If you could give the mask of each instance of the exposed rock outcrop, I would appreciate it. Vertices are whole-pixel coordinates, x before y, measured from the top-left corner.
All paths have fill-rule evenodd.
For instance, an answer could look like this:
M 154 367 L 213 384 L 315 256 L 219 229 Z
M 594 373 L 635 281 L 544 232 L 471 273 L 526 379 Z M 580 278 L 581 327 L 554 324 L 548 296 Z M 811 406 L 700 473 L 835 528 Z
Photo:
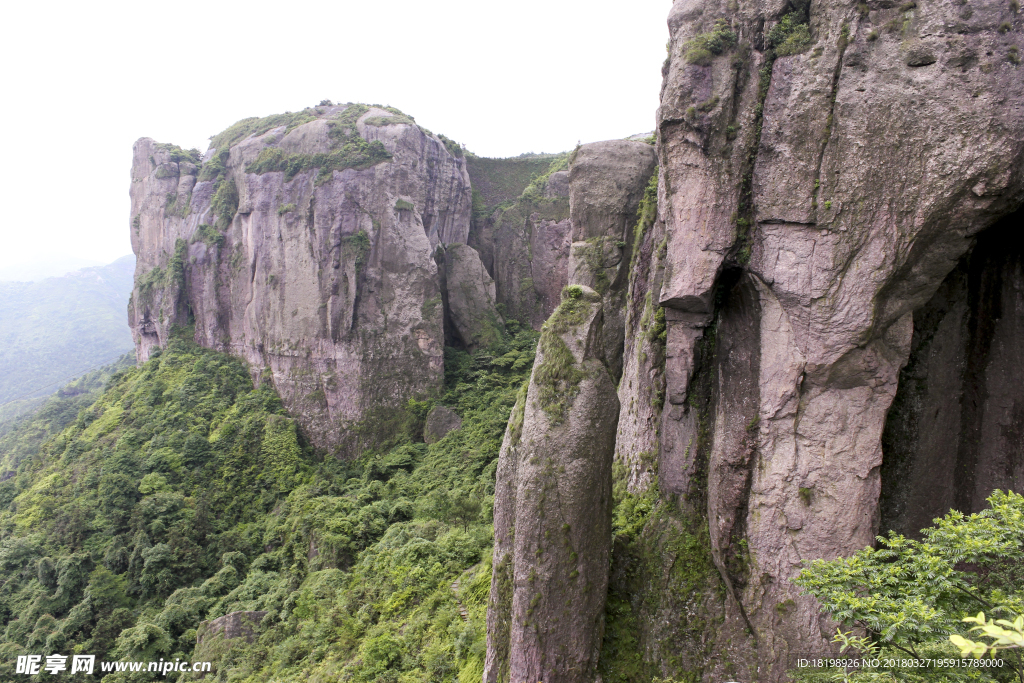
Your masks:
M 564 170 L 568 155 L 561 155 L 548 162 L 547 170 L 531 181 L 514 202 L 496 211 L 484 221 L 494 255 L 493 268 L 497 300 L 506 316 L 538 329 L 559 304 L 560 292 L 568 281 L 568 264 L 571 235 L 569 216 L 569 195 L 568 172 Z
M 444 253 L 446 300 L 447 312 L 460 342 L 471 351 L 486 347 L 498 340 L 504 332 L 504 322 L 495 307 L 495 288 L 494 281 L 487 272 L 476 250 L 466 244 L 457 243 L 446 246 Z
M 623 337 L 622 312 L 633 231 L 639 206 L 655 164 L 654 148 L 641 142 L 611 141 L 579 147 L 571 158 L 568 176 L 573 243 L 569 280 L 560 305 L 544 324 L 529 389 L 513 411 L 496 472 L 494 573 L 488 619 L 488 650 L 485 681 L 543 680 L 548 681 L 593 681 L 603 632 L 610 548 L 611 472 L 619 404 L 614 384 L 621 367 Z M 605 311 L 611 311 L 612 331 L 606 328 Z M 618 360 L 612 367 L 606 360 L 610 355 Z
M 489 681 L 593 682 L 602 638 L 610 545 L 611 467 L 618 408 L 614 384 L 603 357 L 601 296 L 587 287 L 569 286 L 560 305 L 544 326 L 528 390 L 518 398 L 502 445 L 496 482 L 494 572 L 488 616 L 488 646 L 484 680 Z
M 266 615 L 267 611 L 238 611 L 201 623 L 197 632 L 197 644 L 202 645 L 218 638 L 233 639 L 240 638 L 250 642 L 254 639 L 257 627 Z
M 896 396 L 886 421 L 883 443 L 881 527 L 913 537 L 950 509 L 973 511 L 985 508 L 985 500 L 994 489 L 1020 491 L 1024 485 L 1024 282 L 1024 213 L 1017 212 L 980 235 L 976 245 L 947 277 L 929 302 L 914 312 L 914 330 L 909 361 L 901 373 Z
M 789 653 L 826 648 L 830 627 L 813 602 L 789 582 L 806 558 L 843 556 L 872 543 L 877 530 L 883 426 L 912 344 L 915 314 L 934 294 L 976 235 L 1024 200 L 1022 177 L 1024 83 L 1014 62 L 1021 34 L 997 30 L 1002 21 L 1019 21 L 1005 4 L 992 4 L 965 14 L 955 2 L 905 6 L 811 4 L 809 16 L 792 7 L 678 0 L 670 16 L 671 43 L 658 118 L 660 167 L 659 208 L 667 236 L 664 281 L 657 295 L 666 310 L 666 402 L 662 418 L 658 473 L 662 494 L 706 502 L 692 512 L 706 520 L 714 563 L 729 595 L 718 641 L 734 662 L 759 667 L 761 680 L 780 680 Z M 802 37 L 772 31 L 788 11 L 810 28 Z
M 589 286 L 602 295 L 604 303 L 604 336 L 605 356 L 616 382 L 621 375 L 625 324 L 625 300 L 637 213 L 645 189 L 657 163 L 655 149 L 642 141 L 615 140 L 581 145 L 573 154 L 569 175 L 570 203 L 570 222 L 573 229 L 569 268 L 569 282 Z
M 425 422 L 423 436 L 424 442 L 428 444 L 434 443 L 442 439 L 450 432 L 459 429 L 462 423 L 460 416 L 448 407 L 441 405 L 435 405 L 428 413 Z
M 441 383 L 443 359 L 442 308 L 437 268 L 430 254 L 438 244 L 464 243 L 468 237 L 471 194 L 464 158 L 405 118 L 381 109 L 354 105 L 316 108 L 296 115 L 241 122 L 216 138 L 200 170 L 176 148 L 143 138 L 135 144 L 132 174 L 132 244 L 138 258 L 135 289 L 128 313 L 141 362 L 178 327 L 194 324 L 197 342 L 244 357 L 261 377 L 271 377 L 284 401 L 316 444 L 349 453 L 357 442 L 389 432 L 397 409 L 410 397 L 436 390 Z

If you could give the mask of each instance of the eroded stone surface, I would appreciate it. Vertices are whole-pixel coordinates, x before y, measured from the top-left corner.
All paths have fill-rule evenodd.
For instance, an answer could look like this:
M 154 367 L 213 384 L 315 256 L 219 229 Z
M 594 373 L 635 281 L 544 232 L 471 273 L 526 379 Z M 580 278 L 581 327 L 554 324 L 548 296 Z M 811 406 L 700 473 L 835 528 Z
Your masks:
M 425 443 L 430 444 L 437 442 L 443 438 L 450 432 L 460 428 L 462 421 L 460 416 L 452 410 L 446 406 L 440 405 L 436 405 L 428 413 L 425 421 L 423 437 Z
M 494 260 L 494 275 L 497 291 L 497 298 L 507 317 L 518 320 L 538 330 L 558 305 L 561 290 L 568 282 L 569 247 L 571 239 L 571 225 L 569 219 L 569 188 L 567 171 L 559 171 L 551 174 L 540 193 L 520 196 L 516 202 L 506 209 L 498 212 L 492 217 L 493 251 L 497 256 Z
M 245 169 L 267 145 L 289 152 L 309 154 L 330 150 L 327 120 L 345 107 L 326 109 L 320 118 L 287 131 L 283 126 L 231 146 L 225 175 L 238 189 L 238 211 L 231 216 L 216 216 L 211 204 L 216 183 L 196 180 L 195 165 L 171 162 L 168 152 L 146 137 L 135 143 L 132 176 L 133 249 L 137 255 L 136 287 L 129 313 L 140 361 L 145 361 L 154 345 L 165 344 L 173 326 L 195 322 L 195 339 L 203 345 L 236 354 L 249 362 L 257 377 L 271 377 L 286 405 L 316 444 L 349 453 L 360 440 L 389 430 L 388 417 L 410 397 L 426 393 L 441 385 L 443 357 L 442 309 L 437 269 L 431 255 L 436 244 L 466 242 L 469 227 L 470 189 L 464 158 L 453 156 L 440 141 L 412 124 L 370 125 L 364 121 L 392 115 L 374 108 L 360 118 L 356 127 L 365 140 L 379 140 L 393 158 L 369 168 L 334 171 L 326 181 L 316 184 L 317 169 L 300 172 L 288 181 L 283 172 L 249 173 Z M 170 212 L 172 194 L 176 207 L 187 206 L 189 211 Z
M 503 321 L 495 307 L 495 284 L 486 270 L 476 250 L 466 244 L 457 243 L 446 246 L 444 255 L 447 311 L 461 343 L 471 351 L 486 347 L 499 339 L 504 332 Z
M 255 636 L 256 630 L 267 611 L 236 611 L 200 624 L 197 635 L 197 645 L 201 645 L 208 641 L 218 638 L 229 639 L 241 638 L 251 643 Z
M 601 294 L 604 300 L 604 336 L 605 356 L 616 382 L 622 373 L 622 358 L 625 328 L 625 304 L 633 242 L 633 231 L 637 223 L 637 212 L 646 187 L 657 163 L 654 147 L 645 143 L 627 140 L 614 140 L 582 145 L 573 154 L 568 175 L 572 237 L 569 259 L 568 281 L 590 287 Z
M 601 296 L 589 288 L 580 288 L 576 298 L 569 294 L 544 327 L 528 390 L 514 408 L 499 458 L 495 498 L 495 532 L 494 571 L 488 615 L 488 644 L 484 681 L 542 680 L 557 683 L 594 681 L 601 643 L 609 566 L 611 507 L 611 466 L 619 407 L 613 382 L 603 358 Z
M 1024 249 L 1020 238 L 1024 215 L 1019 211 L 982 235 L 926 305 L 914 312 L 914 331 L 910 359 L 900 376 L 897 397 L 887 417 L 883 442 L 882 490 L 882 526 L 913 537 L 952 508 L 967 513 L 981 510 L 994 489 L 1019 491 L 1024 483 L 1024 391 Z
M 707 513 L 716 563 L 730 589 L 736 619 L 750 624 L 746 647 L 767 681 L 780 679 L 789 652 L 823 650 L 831 630 L 813 603 L 789 582 L 805 559 L 848 554 L 871 543 L 878 528 L 882 428 L 912 342 L 913 312 L 929 299 L 979 232 L 1022 203 L 1024 80 L 1009 55 L 1022 46 L 1019 32 L 998 32 L 1000 21 L 1020 22 L 1005 3 L 986 3 L 966 19 L 958 2 L 939 2 L 924 9 L 871 4 L 862 16 L 854 5 L 812 4 L 809 19 L 812 42 L 803 52 L 775 59 L 765 50 L 764 35 L 780 20 L 787 6 L 678 0 L 668 20 L 672 37 L 659 114 L 660 210 L 667 232 L 665 279 L 659 298 L 667 310 L 666 390 L 659 482 L 668 493 L 686 494 L 701 483 L 707 457 Z M 736 41 L 720 53 L 694 62 L 684 58 L 693 37 L 712 30 L 721 19 Z M 696 375 L 716 378 L 708 417 L 690 407 Z M 750 550 L 744 563 L 730 561 L 741 539 Z M 702 454 L 691 449 L 705 433 L 711 435 Z

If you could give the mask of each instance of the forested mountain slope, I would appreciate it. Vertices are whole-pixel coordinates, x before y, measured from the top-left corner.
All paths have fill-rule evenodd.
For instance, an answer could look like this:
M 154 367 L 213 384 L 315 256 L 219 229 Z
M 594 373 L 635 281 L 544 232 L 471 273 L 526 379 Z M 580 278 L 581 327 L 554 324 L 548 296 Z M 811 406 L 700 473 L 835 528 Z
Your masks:
M 447 351 L 446 393 L 438 400 L 462 415 L 462 427 L 429 446 L 422 441 L 424 420 L 434 401 L 411 403 L 409 422 L 399 426 L 384 445 L 348 462 L 318 455 L 302 438 L 270 384 L 254 387 L 243 362 L 177 338 L 138 368 L 122 369 L 109 378 L 106 390 L 67 424 L 53 414 L 71 414 L 81 405 L 74 397 L 58 398 L 1 444 L 7 455 L 18 453 L 16 474 L 0 482 L 0 611 L 3 660 L 10 662 L 23 653 L 93 653 L 101 660 L 212 659 L 216 679 L 261 681 L 336 680 L 339 673 L 359 681 L 444 679 L 479 680 L 483 663 L 485 603 L 490 579 L 490 519 L 496 454 L 510 409 L 532 363 L 535 333 L 514 328 L 495 345 L 473 355 L 453 349 Z M 258 640 L 215 641 L 216 652 L 195 647 L 200 622 L 240 610 L 262 611 Z M 129 680 L 133 674 L 113 674 L 109 680 Z

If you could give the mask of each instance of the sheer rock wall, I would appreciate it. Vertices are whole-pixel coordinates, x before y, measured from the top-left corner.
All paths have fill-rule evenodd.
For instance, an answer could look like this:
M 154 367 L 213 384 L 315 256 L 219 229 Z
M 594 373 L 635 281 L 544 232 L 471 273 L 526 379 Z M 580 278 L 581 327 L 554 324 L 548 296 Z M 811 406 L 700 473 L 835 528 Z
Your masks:
M 320 108 L 316 119 L 289 130 L 282 126 L 231 145 L 222 177 L 237 187 L 237 212 L 216 216 L 215 181 L 198 181 L 196 165 L 173 159 L 170 151 L 146 137 L 135 143 L 132 172 L 133 249 L 137 255 L 136 286 L 128 312 L 141 362 L 147 360 L 152 348 L 165 343 L 173 327 L 194 324 L 196 342 L 246 358 L 259 378 L 271 378 L 285 402 L 317 445 L 347 453 L 361 440 L 388 431 L 388 417 L 409 398 L 438 389 L 444 372 L 441 292 L 432 252 L 437 244 L 467 242 L 472 194 L 464 158 L 452 155 L 443 142 L 410 123 L 387 124 L 392 112 L 372 108 L 360 117 L 353 128 L 366 141 L 380 141 L 392 158 L 367 168 L 347 168 L 317 179 L 318 167 L 288 176 L 282 171 L 255 174 L 246 170 L 266 146 L 291 154 L 317 154 L 331 151 L 329 119 L 345 111 L 343 106 Z M 210 150 L 207 163 L 219 150 Z
M 915 312 L 930 299 L 978 234 L 1023 201 L 1024 85 L 1015 57 L 1021 46 L 1021 19 L 1008 3 L 927 2 L 908 5 L 812 3 L 804 16 L 811 41 L 795 54 L 777 57 L 767 37 L 784 15 L 805 10 L 791 5 L 677 0 L 669 17 L 671 41 L 658 118 L 660 176 L 659 209 L 668 236 L 660 303 L 667 308 L 666 391 L 658 472 L 662 495 L 704 496 L 712 554 L 729 596 L 723 633 L 745 625 L 751 633 L 735 656 L 757 666 L 763 680 L 780 680 L 790 653 L 824 651 L 832 628 L 790 581 L 806 558 L 843 556 L 872 543 L 879 526 L 883 427 L 912 345 Z M 712 377 L 708 414 L 693 408 L 697 377 Z M 703 38 L 722 29 L 732 36 L 717 53 L 694 53 Z

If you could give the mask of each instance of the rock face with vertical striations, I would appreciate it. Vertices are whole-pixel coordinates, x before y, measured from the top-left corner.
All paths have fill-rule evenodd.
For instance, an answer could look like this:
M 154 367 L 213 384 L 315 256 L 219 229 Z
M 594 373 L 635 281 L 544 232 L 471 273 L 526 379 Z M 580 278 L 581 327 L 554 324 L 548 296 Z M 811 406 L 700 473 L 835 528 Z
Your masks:
M 471 350 L 487 347 L 500 339 L 504 331 L 504 322 L 495 307 L 495 288 L 494 281 L 487 272 L 477 251 L 467 244 L 457 243 L 446 247 L 444 251 L 444 277 L 446 293 L 445 303 L 449 318 L 460 343 Z
M 645 189 L 657 163 L 654 147 L 645 143 L 625 139 L 581 145 L 574 153 L 569 174 L 570 202 L 570 221 L 572 228 L 572 241 L 569 263 L 569 282 L 589 286 L 601 294 L 604 302 L 604 337 L 605 354 L 616 382 L 621 375 L 625 324 L 625 300 L 637 213 Z
M 559 304 L 561 291 L 568 281 L 568 263 L 571 238 L 568 173 L 565 169 L 568 155 L 561 155 L 548 161 L 547 168 L 527 185 L 518 196 L 483 221 L 494 254 L 492 270 L 496 286 L 497 300 L 506 316 L 538 329 Z
M 496 477 L 494 574 L 488 617 L 488 646 L 484 681 L 546 681 L 560 683 L 594 681 L 601 644 L 610 546 L 611 470 L 618 406 L 614 384 L 603 357 L 601 296 L 589 288 L 569 285 L 564 291 L 562 302 L 544 326 L 528 390 L 518 400 L 504 438 Z
M 132 174 L 132 244 L 138 258 L 135 289 L 128 313 L 141 362 L 176 328 L 194 324 L 197 342 L 244 357 L 259 378 L 272 379 L 284 401 L 317 445 L 350 454 L 358 443 L 389 433 L 397 409 L 409 398 L 436 390 L 442 379 L 443 313 L 437 268 L 431 256 L 437 244 L 465 243 L 468 237 L 471 195 L 464 157 L 396 112 L 359 105 L 320 107 L 291 115 L 244 120 L 215 138 L 201 168 L 180 149 L 144 138 L 135 143 Z
M 706 529 L 706 541 L 725 599 L 702 607 L 725 617 L 713 635 L 715 655 L 687 666 L 708 681 L 735 669 L 763 680 L 781 680 L 790 653 L 824 650 L 833 627 L 790 581 L 805 559 L 844 555 L 871 544 L 880 527 L 879 504 L 891 441 L 882 434 L 911 349 L 925 349 L 914 333 L 940 324 L 927 304 L 981 232 L 1022 204 L 1024 85 L 1016 62 L 1021 43 L 1017 17 L 1008 3 L 988 3 L 966 12 L 957 2 L 890 4 L 759 5 L 678 0 L 669 17 L 671 40 L 658 118 L 659 216 L 665 231 L 664 251 L 644 252 L 630 297 L 628 339 L 656 329 L 641 302 L 648 295 L 664 308 L 664 364 L 639 341 L 625 362 L 624 389 L 633 401 L 651 394 L 649 378 L 664 373 L 664 406 L 653 420 L 651 410 L 626 410 L 620 420 L 618 449 L 634 486 L 642 489 L 656 459 L 660 501 L 680 500 L 690 530 Z M 969 470 L 992 486 L 1004 480 L 979 471 L 985 464 L 953 449 L 938 477 L 953 478 Z M 647 662 L 665 627 L 636 595 L 637 614 Z M 895 516 L 911 525 L 932 513 L 896 496 Z M 907 471 L 924 471 L 926 459 L 914 439 L 902 439 Z M 661 431 L 656 456 L 629 443 L 652 427 Z M 970 336 L 964 332 L 934 353 L 970 355 Z M 982 416 L 962 417 L 994 443 L 999 435 Z M 903 434 L 932 418 L 904 411 Z M 962 499 L 971 507 L 984 497 L 983 486 Z M 930 360 L 919 354 L 917 372 Z
M 637 211 L 655 164 L 654 148 L 641 142 L 611 141 L 582 146 L 571 157 L 568 175 L 573 243 L 569 263 L 569 284 L 562 292 L 562 302 L 543 326 L 530 387 L 516 405 L 504 439 L 496 475 L 494 572 L 488 617 L 488 645 L 485 681 L 542 680 L 556 682 L 592 681 L 595 676 L 603 630 L 611 544 L 610 520 L 613 454 L 619 406 L 614 382 L 621 370 L 623 336 L 622 311 L 631 243 Z M 611 330 L 605 312 L 611 311 Z M 609 355 L 619 362 L 608 364 Z

